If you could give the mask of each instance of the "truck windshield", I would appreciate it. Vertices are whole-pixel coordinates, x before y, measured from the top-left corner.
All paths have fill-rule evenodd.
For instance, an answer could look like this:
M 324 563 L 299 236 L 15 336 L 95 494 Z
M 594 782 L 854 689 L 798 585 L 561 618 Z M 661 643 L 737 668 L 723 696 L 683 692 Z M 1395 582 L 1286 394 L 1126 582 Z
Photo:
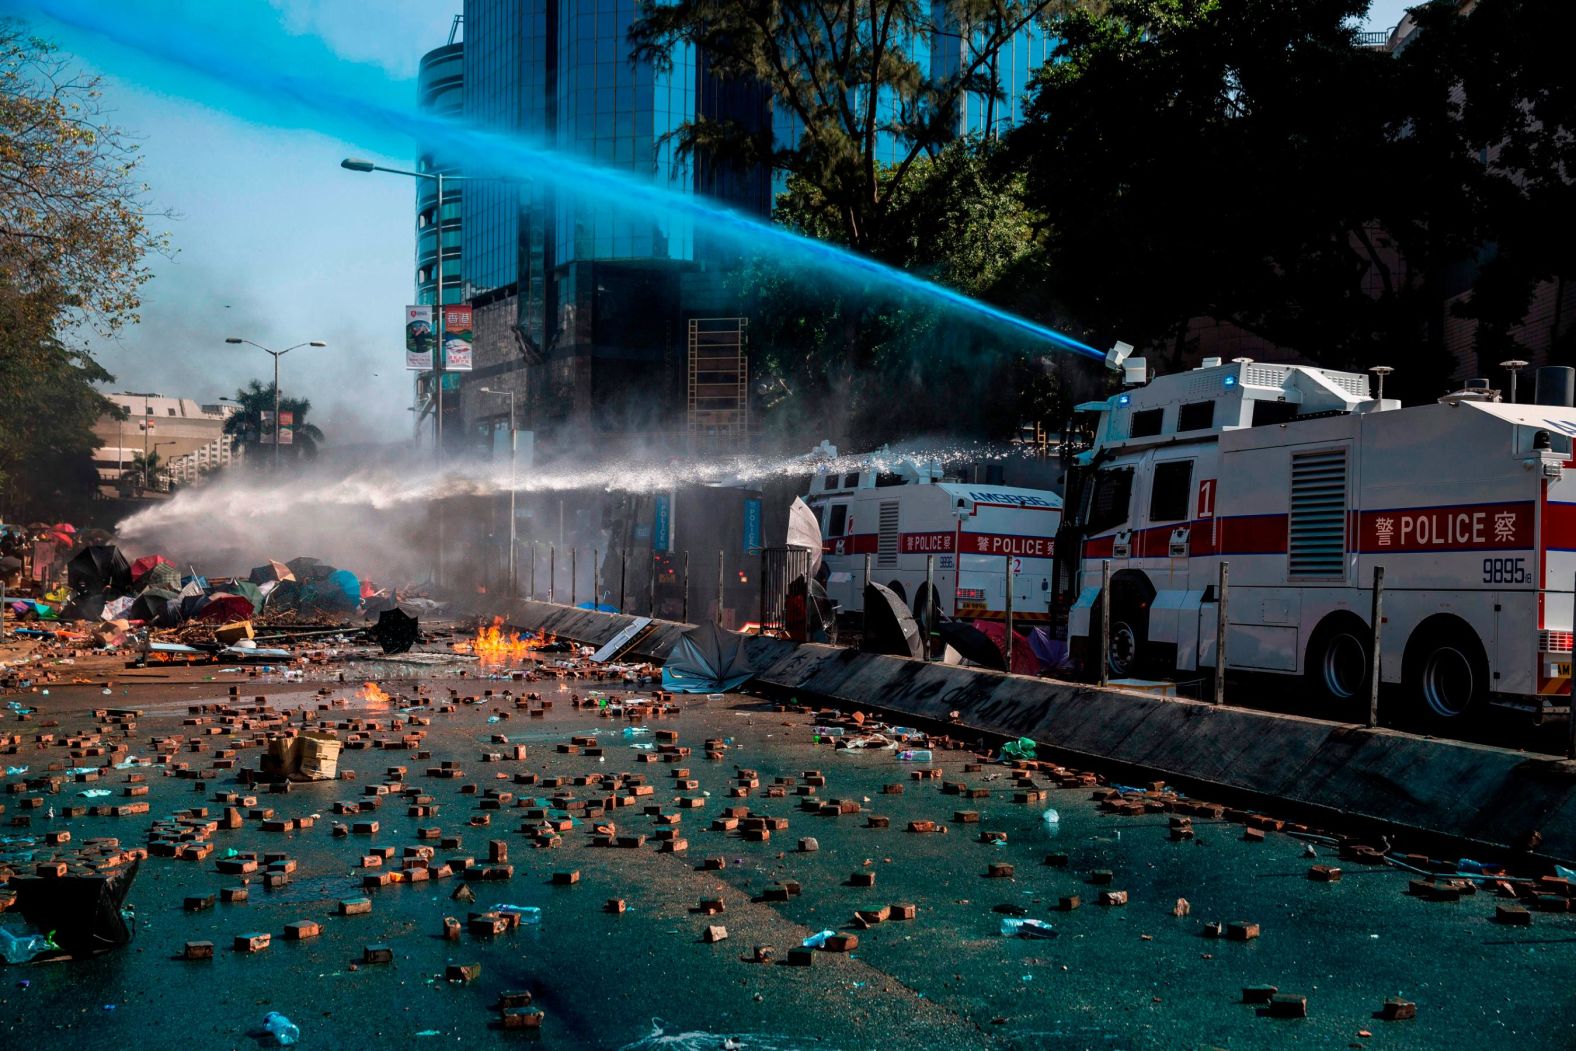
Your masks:
M 1131 492 L 1134 472 L 1132 467 L 1120 467 L 1099 470 L 1086 492 L 1082 518 L 1085 534 L 1095 534 L 1127 523 Z
M 827 539 L 841 538 L 845 533 L 847 514 L 847 504 L 833 504 L 830 509 L 830 514 L 825 534 Z

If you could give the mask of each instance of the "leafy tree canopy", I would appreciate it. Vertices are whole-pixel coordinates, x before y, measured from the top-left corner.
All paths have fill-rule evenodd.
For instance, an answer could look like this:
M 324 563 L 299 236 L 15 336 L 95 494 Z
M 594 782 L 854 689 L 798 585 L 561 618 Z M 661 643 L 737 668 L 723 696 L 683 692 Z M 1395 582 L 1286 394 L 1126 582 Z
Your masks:
M 641 14 L 629 30 L 633 58 L 670 68 L 675 49 L 692 44 L 705 50 L 709 73 L 721 79 L 763 85 L 783 122 L 777 129 L 749 127 L 734 119 L 704 116 L 683 125 L 676 134 L 680 150 L 719 164 L 764 164 L 795 177 L 805 192 L 814 192 L 825 223 L 849 246 L 871 253 L 881 241 L 893 207 L 917 164 L 955 137 L 959 104 L 967 93 L 994 100 L 1003 96 L 996 57 L 1021 29 L 1076 5 L 1067 0 L 710 0 L 643 0 Z M 958 51 L 955 70 L 939 64 L 940 76 L 918 58 L 950 46 Z M 884 140 L 897 145 L 893 164 L 878 163 Z
M 98 482 L 91 458 L 98 443 L 91 429 L 98 418 L 118 411 L 94 388 L 113 379 L 70 336 L 82 324 L 109 333 L 137 319 L 140 289 L 150 275 L 142 260 L 163 241 L 149 230 L 144 185 L 137 180 L 138 148 L 126 134 L 106 121 L 98 79 L 82 75 L 47 42 L 31 37 L 16 21 L 0 19 L 0 502 L 0 513 L 17 518 L 78 516 L 86 510 Z
M 1191 318 L 1217 318 L 1333 367 L 1399 366 L 1398 393 L 1432 397 L 1455 365 L 1444 352 L 1441 328 L 1451 277 L 1487 258 L 1472 309 L 1487 321 L 1478 338 L 1487 340 L 1524 314 L 1533 284 L 1560 265 L 1551 217 L 1570 211 L 1570 70 L 1549 51 L 1572 21 L 1569 7 L 1550 0 L 1500 0 L 1463 15 L 1447 0 L 1418 13 L 1424 29 L 1398 55 L 1357 47 L 1353 29 L 1367 0 L 1116 0 L 1104 14 L 1074 13 L 1064 21 L 1059 61 L 1041 70 L 1029 120 L 1009 137 L 1018 165 L 1027 173 L 1030 203 L 1046 222 L 1048 291 L 1100 333 L 1178 355 Z
M 82 75 L 47 42 L 28 36 L 18 22 L 0 19 L 0 279 L 23 296 L 22 303 L 48 311 L 51 322 L 85 321 L 107 333 L 137 319 L 141 287 L 151 276 L 144 262 L 147 253 L 165 242 L 149 230 L 145 185 L 137 179 L 138 145 L 125 133 L 107 122 L 99 79 Z
M 246 387 L 238 390 L 234 398 L 241 408 L 226 419 L 223 432 L 230 436 L 233 447 L 245 447 L 247 460 L 253 467 L 269 467 L 273 464 L 272 424 L 264 422 L 274 411 L 274 384 L 251 380 Z M 311 409 L 310 399 L 281 397 L 279 403 L 281 415 L 293 414 L 293 441 L 281 449 L 281 462 L 316 459 L 324 434 L 317 426 L 308 422 L 306 418 Z

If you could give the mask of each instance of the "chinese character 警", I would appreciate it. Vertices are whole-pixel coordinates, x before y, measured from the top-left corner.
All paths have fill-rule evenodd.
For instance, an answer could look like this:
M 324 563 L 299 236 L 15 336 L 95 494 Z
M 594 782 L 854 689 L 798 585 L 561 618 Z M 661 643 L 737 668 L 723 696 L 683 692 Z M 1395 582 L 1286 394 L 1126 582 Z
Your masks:
M 1377 545 L 1382 547 L 1391 545 L 1394 529 L 1394 522 L 1392 518 L 1386 517 L 1379 517 L 1374 520 L 1374 529 L 1377 540 Z

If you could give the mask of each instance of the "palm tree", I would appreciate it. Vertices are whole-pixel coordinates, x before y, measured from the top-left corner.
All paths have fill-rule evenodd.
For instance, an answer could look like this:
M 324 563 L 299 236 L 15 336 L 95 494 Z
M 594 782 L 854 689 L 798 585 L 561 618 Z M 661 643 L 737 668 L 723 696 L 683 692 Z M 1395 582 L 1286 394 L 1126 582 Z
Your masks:
M 140 492 L 149 488 L 149 480 L 157 477 L 162 461 L 160 454 L 155 449 L 145 454 L 140 452 L 134 454 L 128 465 L 128 473 L 136 478 L 136 487 Z
M 264 414 L 272 414 L 274 403 L 274 384 L 251 380 L 246 388 L 238 390 L 234 400 L 241 407 L 225 421 L 224 432 L 231 437 L 232 448 L 246 446 L 247 459 L 257 466 L 269 461 L 262 456 Z M 311 408 L 310 399 L 281 397 L 279 404 L 281 414 L 293 414 L 293 441 L 286 456 L 292 459 L 315 459 L 324 436 L 320 429 L 305 420 Z

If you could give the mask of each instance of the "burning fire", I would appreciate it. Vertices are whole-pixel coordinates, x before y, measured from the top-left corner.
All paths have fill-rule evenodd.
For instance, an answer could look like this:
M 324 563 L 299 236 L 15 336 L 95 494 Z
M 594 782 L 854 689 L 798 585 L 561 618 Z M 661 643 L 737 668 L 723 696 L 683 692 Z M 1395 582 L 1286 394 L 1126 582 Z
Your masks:
M 369 681 L 364 683 L 358 693 L 360 698 L 370 703 L 385 706 L 391 704 L 393 699 L 389 694 L 375 683 Z
M 495 617 L 491 625 L 479 629 L 474 639 L 453 644 L 453 648 L 458 652 L 475 654 L 484 665 L 501 665 L 520 662 L 528 657 L 532 652 L 551 642 L 551 638 L 525 639 L 516 631 L 505 631 L 503 617 Z

